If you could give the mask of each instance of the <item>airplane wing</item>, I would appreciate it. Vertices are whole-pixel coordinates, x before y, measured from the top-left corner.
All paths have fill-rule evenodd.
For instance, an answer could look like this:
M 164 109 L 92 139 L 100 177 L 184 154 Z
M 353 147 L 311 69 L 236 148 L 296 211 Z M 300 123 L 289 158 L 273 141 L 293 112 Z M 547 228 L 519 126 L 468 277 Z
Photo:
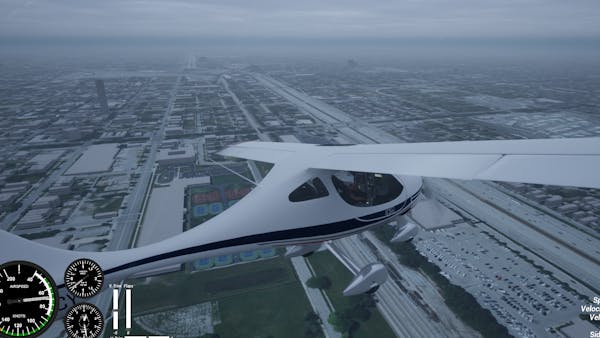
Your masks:
M 545 139 L 443 142 L 393 144 L 370 144 L 339 146 L 326 146 L 289 143 L 253 142 L 243 143 L 234 147 L 232 151 L 224 150 L 230 156 L 267 161 L 273 163 L 284 160 L 292 154 L 305 157 L 307 168 L 341 170 L 458 179 L 475 179 L 595 188 L 600 188 L 600 138 L 576 138 L 574 139 Z
M 263 142 L 254 141 L 245 142 L 230 146 L 219 152 L 219 155 L 227 157 L 232 157 L 271 163 L 276 163 L 282 161 L 298 152 L 305 151 L 315 146 L 311 144 L 293 143 Z

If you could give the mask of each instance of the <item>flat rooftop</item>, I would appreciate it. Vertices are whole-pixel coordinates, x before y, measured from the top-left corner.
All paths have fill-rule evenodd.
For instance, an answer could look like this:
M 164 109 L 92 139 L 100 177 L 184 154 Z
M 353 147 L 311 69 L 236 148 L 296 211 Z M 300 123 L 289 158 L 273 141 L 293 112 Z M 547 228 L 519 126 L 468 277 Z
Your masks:
M 117 143 L 105 144 L 91 145 L 71 167 L 67 170 L 66 175 L 86 174 L 110 171 L 112 167 L 115 157 L 119 150 Z
M 30 170 L 40 169 L 41 170 L 52 164 L 54 162 L 58 160 L 65 152 L 64 150 L 56 150 L 52 151 L 35 155 L 35 156 L 28 161 L 32 164 L 32 168 Z
M 190 185 L 202 184 L 206 184 L 210 183 L 210 176 L 182 179 L 175 179 L 167 186 L 153 188 L 145 212 L 144 218 L 137 241 L 136 246 L 139 247 L 160 241 L 166 239 L 183 232 L 184 195 L 186 187 Z
M 188 144 L 182 146 L 175 149 L 160 149 L 156 156 L 156 160 L 157 162 L 173 160 L 192 158 L 196 156 L 196 152 L 193 146 Z

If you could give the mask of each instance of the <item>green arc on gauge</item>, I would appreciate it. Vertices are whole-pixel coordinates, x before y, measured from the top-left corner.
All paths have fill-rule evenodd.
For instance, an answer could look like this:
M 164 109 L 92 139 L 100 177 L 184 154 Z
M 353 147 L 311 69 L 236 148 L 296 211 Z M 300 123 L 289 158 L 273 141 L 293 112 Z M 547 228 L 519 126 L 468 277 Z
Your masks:
M 19 276 L 21 274 L 21 267 L 28 269 L 32 269 L 34 273 L 27 281 L 22 280 L 16 282 L 31 285 L 36 279 L 41 284 L 48 294 L 46 299 L 48 308 L 40 307 L 37 311 L 45 309 L 45 313 L 36 312 L 37 314 L 29 312 L 22 313 L 23 317 L 16 317 L 12 316 L 12 318 L 20 318 L 26 320 L 29 324 L 25 326 L 26 322 L 19 324 L 19 320 L 11 326 L 10 322 L 11 314 L 7 313 L 0 314 L 0 336 L 5 337 L 28 337 L 37 336 L 46 330 L 54 317 L 56 310 L 56 292 L 53 282 L 49 279 L 46 271 L 34 264 L 24 261 L 18 261 L 1 265 L 0 268 L 6 277 L 6 281 L 10 281 L 7 270 L 12 272 L 11 269 L 18 265 Z M 17 298 L 13 301 L 23 302 L 26 298 Z M 9 318 L 8 325 L 4 323 L 3 318 Z M 39 320 L 33 322 L 34 317 Z M 5 291 L 4 296 L 9 297 Z M 10 299 L 6 302 L 10 305 Z M 9 310 L 10 306 L 4 309 Z M 31 295 L 35 298 L 37 295 Z M 44 295 L 38 293 L 39 296 Z M 14 276 L 12 281 L 15 281 Z M 19 326 L 15 327 L 18 323 Z

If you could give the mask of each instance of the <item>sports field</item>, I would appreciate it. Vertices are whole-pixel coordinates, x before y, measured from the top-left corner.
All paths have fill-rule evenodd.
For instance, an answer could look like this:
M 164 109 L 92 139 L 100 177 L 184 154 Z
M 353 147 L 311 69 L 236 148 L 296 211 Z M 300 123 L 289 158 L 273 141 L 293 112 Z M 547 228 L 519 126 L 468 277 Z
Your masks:
M 188 192 L 190 197 L 189 200 L 188 210 L 190 210 L 187 223 L 188 225 L 187 229 L 192 228 L 203 223 L 230 207 L 250 192 L 253 186 L 252 184 L 235 175 L 222 175 L 220 176 L 211 177 L 211 183 L 189 187 Z

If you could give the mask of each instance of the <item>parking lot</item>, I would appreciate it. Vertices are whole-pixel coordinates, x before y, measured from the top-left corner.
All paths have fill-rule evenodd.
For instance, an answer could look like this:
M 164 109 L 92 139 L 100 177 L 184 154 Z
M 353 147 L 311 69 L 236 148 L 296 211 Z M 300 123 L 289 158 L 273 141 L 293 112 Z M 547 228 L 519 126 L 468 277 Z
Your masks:
M 456 226 L 423 233 L 415 241 L 418 249 L 431 261 L 436 263 L 453 283 L 463 286 L 476 297 L 482 306 L 490 310 L 500 323 L 506 326 L 513 335 L 524 337 L 542 337 L 553 336 L 560 337 L 552 328 L 564 323 L 566 318 L 574 318 L 579 315 L 582 301 L 576 291 L 569 288 L 567 284 L 557 279 L 549 272 L 531 262 L 526 256 L 511 249 L 498 239 L 476 227 L 463 223 Z

